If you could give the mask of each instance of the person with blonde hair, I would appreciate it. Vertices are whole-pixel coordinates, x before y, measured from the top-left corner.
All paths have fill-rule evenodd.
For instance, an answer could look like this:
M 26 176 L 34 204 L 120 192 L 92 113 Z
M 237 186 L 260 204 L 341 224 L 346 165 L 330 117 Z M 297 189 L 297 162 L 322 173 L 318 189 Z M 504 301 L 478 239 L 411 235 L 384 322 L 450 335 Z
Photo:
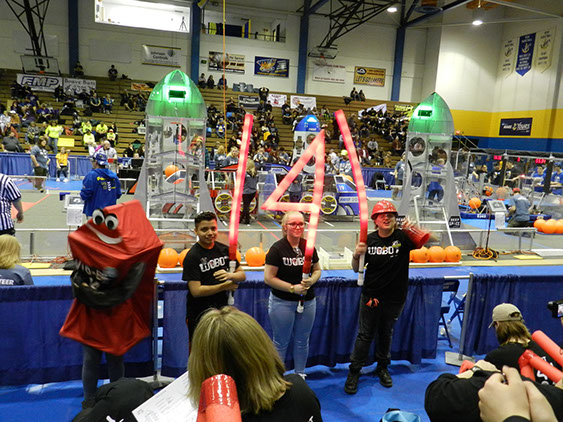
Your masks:
M 284 376 L 285 368 L 270 339 L 262 327 L 249 315 L 230 306 L 219 309 L 211 309 L 203 315 L 196 329 L 189 358 L 188 373 L 190 384 L 188 395 L 196 407 L 199 403 L 202 383 L 208 378 L 222 373 L 230 376 L 235 380 L 243 422 L 250 422 L 288 420 L 317 422 L 322 420 L 319 401 L 314 393 L 300 376 L 293 374 Z
M 256 196 L 258 179 L 254 161 L 248 158 L 247 162 L 247 166 L 244 183 L 242 198 L 243 204 L 243 208 L 241 212 L 240 219 L 240 223 L 250 225 L 250 205 L 252 201 Z
M 17 264 L 21 261 L 20 258 L 21 246 L 18 240 L 13 236 L 8 234 L 0 235 L 0 286 L 27 285 L 34 285 L 29 269 Z
M 281 221 L 283 238 L 273 244 L 270 248 L 266 257 L 264 273 L 265 283 L 272 288 L 269 298 L 268 311 L 273 333 L 273 341 L 283 362 L 284 361 L 292 334 L 294 338 L 294 348 L 293 352 L 295 373 L 305 378 L 305 371 L 309 350 L 309 338 L 313 327 L 316 311 L 316 302 L 313 285 L 321 278 L 321 270 L 316 248 L 313 252 L 311 267 L 311 272 L 304 277 L 303 270 L 306 241 L 302 238 L 305 226 L 304 217 L 300 212 L 293 211 L 285 214 Z

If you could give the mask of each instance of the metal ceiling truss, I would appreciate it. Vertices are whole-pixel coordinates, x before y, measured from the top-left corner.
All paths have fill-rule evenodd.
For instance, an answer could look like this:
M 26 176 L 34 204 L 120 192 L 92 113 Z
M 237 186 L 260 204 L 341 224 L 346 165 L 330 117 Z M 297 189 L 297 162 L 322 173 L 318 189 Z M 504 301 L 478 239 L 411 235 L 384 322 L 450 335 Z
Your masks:
M 6 2 L 23 27 L 30 37 L 32 47 L 34 56 L 47 56 L 47 49 L 43 30 L 45 18 L 50 1 L 51 0 L 6 0 Z
M 330 20 L 329 31 L 319 46 L 323 48 L 328 48 L 332 46 L 337 39 L 348 33 L 369 20 L 383 12 L 389 7 L 397 2 L 394 0 L 335 0 L 334 3 L 337 3 L 337 7 L 333 10 L 333 3 L 331 0 L 331 10 L 328 16 Z M 313 8 L 322 1 L 319 1 Z

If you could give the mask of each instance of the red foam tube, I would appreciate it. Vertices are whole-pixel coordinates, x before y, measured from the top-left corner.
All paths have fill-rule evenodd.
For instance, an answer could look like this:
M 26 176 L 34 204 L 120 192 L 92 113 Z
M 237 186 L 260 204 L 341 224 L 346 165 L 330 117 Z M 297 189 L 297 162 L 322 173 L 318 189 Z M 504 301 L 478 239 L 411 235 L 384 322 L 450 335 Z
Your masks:
M 558 363 L 563 367 L 563 350 L 544 333 L 540 329 L 532 334 L 532 339 L 550 356 Z
M 472 369 L 475 364 L 475 363 L 469 360 L 464 360 L 461 365 L 459 370 L 459 374 L 460 374 L 467 371 L 468 370 Z
M 524 366 L 520 368 L 520 371 L 521 375 L 526 377 L 530 379 L 535 381 L 535 372 L 532 366 L 528 365 L 524 365 Z
M 560 381 L 563 377 L 563 372 L 552 366 L 530 350 L 526 350 L 523 354 L 519 360 L 519 366 L 520 364 L 520 359 L 523 361 L 528 360 L 528 364 L 535 369 L 541 372 L 551 380 L 556 383 Z
M 427 232 L 415 226 L 410 226 L 403 229 L 409 238 L 415 245 L 417 249 L 421 248 L 428 241 L 430 237 L 430 233 Z
M 236 183 L 233 195 L 232 207 L 230 216 L 229 235 L 229 260 L 236 260 L 236 254 L 238 242 L 238 235 L 240 212 L 243 188 L 244 188 L 244 181 L 246 173 L 248 154 L 249 150 L 250 136 L 252 131 L 253 121 L 253 114 L 246 114 L 243 127 L 243 131 L 236 176 Z
M 236 386 L 234 381 L 229 375 L 220 374 L 209 378 L 202 383 L 197 422 L 241 422 L 241 415 Z

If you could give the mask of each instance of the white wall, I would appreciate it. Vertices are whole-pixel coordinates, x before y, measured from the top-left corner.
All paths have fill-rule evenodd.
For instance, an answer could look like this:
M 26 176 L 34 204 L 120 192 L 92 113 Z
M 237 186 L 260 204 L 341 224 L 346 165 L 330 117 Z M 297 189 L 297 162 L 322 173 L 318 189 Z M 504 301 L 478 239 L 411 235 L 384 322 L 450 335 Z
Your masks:
M 442 29 L 438 27 L 428 29 L 425 50 L 425 62 L 421 93 L 421 99 L 425 98 L 436 91 L 436 83 L 439 60 L 441 37 Z
M 497 68 L 499 58 L 502 29 L 501 25 L 484 25 L 479 27 L 469 26 L 463 26 L 443 27 L 442 30 L 436 82 L 436 92 L 442 96 L 451 109 L 492 112 L 493 108 Z

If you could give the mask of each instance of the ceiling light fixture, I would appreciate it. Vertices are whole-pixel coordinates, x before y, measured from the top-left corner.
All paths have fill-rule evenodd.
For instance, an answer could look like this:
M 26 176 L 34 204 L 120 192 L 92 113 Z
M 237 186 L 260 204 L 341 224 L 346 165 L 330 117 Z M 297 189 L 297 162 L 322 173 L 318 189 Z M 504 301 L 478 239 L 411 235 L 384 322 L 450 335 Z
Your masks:
M 392 13 L 398 12 L 396 11 L 398 10 L 397 7 L 393 6 L 389 7 L 387 10 L 387 12 Z

